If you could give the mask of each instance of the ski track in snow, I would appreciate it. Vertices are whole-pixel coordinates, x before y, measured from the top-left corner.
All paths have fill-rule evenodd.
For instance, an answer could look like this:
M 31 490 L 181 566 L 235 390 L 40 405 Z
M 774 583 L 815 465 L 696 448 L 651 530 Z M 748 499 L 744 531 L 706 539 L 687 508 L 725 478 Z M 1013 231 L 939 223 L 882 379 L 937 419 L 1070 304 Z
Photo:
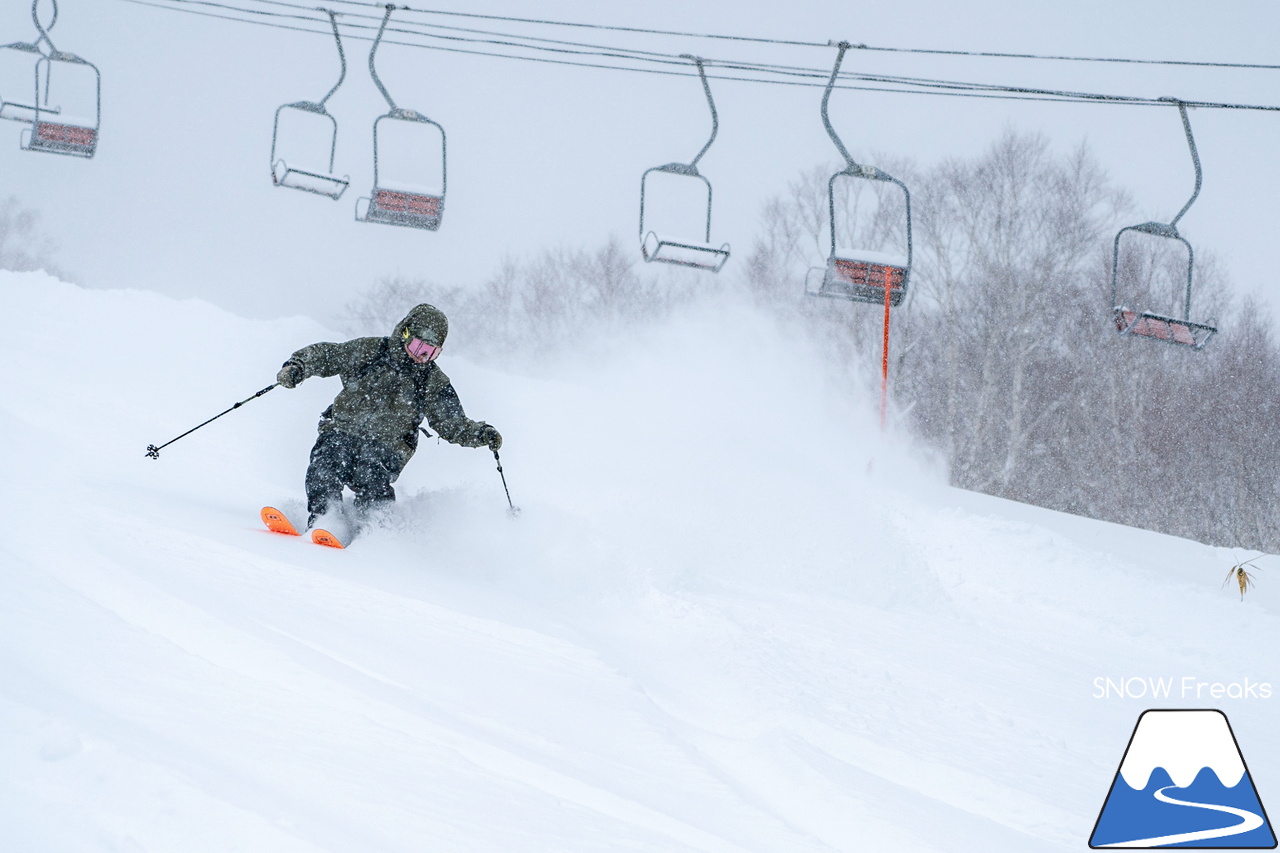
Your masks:
M 342 553 L 260 530 L 257 507 L 298 498 L 317 415 L 337 388 L 321 379 L 269 394 L 147 460 L 141 453 L 263 386 L 287 352 L 313 340 L 339 338 L 305 320 L 245 321 L 200 303 L 131 292 L 85 291 L 38 274 L 0 274 L 8 311 L 0 320 L 5 386 L 0 402 L 6 536 L 0 548 L 0 824 L 18 849 L 50 851 L 788 851 L 1063 851 L 1084 845 L 1142 703 L 1092 699 L 1094 676 L 1190 674 L 1216 680 L 1275 677 L 1240 660 L 1241 648 L 1275 648 L 1274 596 L 1264 581 L 1243 606 L 1217 588 L 1234 552 L 947 489 L 875 430 L 874 409 L 826 386 L 820 363 L 777 331 L 747 308 L 720 305 L 651 331 L 644 354 L 617 353 L 533 379 L 446 359 L 468 413 L 504 430 L 503 464 L 522 517 L 511 522 L 490 455 L 426 441 L 396 487 L 402 499 L 391 519 Z M 1256 769 L 1280 757 L 1263 702 L 1227 707 Z M 50 345 L 49 329 L 109 329 L 91 360 Z M 172 358 L 192 328 L 201 330 L 201 358 Z

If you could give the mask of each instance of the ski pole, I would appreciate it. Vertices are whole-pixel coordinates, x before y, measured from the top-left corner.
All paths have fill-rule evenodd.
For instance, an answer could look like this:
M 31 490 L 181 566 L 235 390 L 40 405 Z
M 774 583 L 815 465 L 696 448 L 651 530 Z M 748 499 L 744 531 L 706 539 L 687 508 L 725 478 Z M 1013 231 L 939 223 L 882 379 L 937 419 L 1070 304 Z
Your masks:
M 276 387 L 278 383 L 263 389 L 246 399 L 235 404 L 226 410 L 159 446 L 148 444 L 146 456 L 153 459 L 158 459 L 160 450 L 164 448 L 245 404 L 265 394 Z
M 501 464 L 499 455 L 496 449 L 493 452 L 497 465 L 497 469 L 500 475 L 509 504 L 509 509 L 508 514 L 513 518 L 517 516 L 520 511 L 512 502 Z

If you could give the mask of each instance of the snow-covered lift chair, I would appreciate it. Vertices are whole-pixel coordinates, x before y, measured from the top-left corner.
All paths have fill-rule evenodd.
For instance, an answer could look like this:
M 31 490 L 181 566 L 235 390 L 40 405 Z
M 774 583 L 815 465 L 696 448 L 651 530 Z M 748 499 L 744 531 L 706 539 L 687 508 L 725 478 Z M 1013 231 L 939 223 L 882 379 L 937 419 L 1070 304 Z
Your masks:
M 29 67 L 32 71 L 27 87 L 18 86 L 7 73 L 4 84 L 7 90 L 0 94 L 0 117 L 21 121 L 29 125 L 21 133 L 21 148 L 28 150 L 90 158 L 94 155 L 99 136 L 101 99 L 100 94 L 101 75 L 96 66 L 75 54 L 57 50 L 48 33 L 56 24 L 58 12 L 56 0 L 50 0 L 54 12 L 47 28 L 40 23 L 38 16 L 38 0 L 32 0 L 32 18 L 40 35 L 34 43 L 15 43 L 5 46 L 5 63 L 11 71 Z M 12 95 L 7 89 L 17 86 Z M 31 92 L 30 100 L 22 92 Z
M 876 304 L 884 303 L 887 287 L 890 305 L 899 306 L 906 293 L 910 276 L 912 253 L 912 225 L 910 192 L 903 182 L 876 167 L 855 162 L 831 124 L 828 112 L 829 99 L 848 43 L 841 42 L 835 65 L 822 99 L 821 114 L 824 126 L 846 163 L 846 167 L 832 175 L 828 183 L 830 254 L 825 267 L 811 268 L 806 277 L 806 291 L 809 295 L 837 298 Z M 906 255 L 838 245 L 837 236 L 834 191 L 836 179 L 843 178 L 889 182 L 901 189 L 904 199 L 906 246 Z
M 446 183 L 446 136 L 442 126 L 416 111 L 399 108 L 378 76 L 374 62 L 376 53 L 395 5 L 387 5 L 382 24 L 370 52 L 369 65 L 372 78 L 389 105 L 389 111 L 374 121 L 374 184 L 370 197 L 358 199 L 355 218 L 360 221 L 420 228 L 433 231 L 439 228 L 444 210 Z M 414 165 L 420 161 L 420 151 L 438 138 L 440 154 L 440 171 L 424 178 L 415 170 L 404 170 L 404 164 Z M 387 161 L 399 168 L 388 174 Z
M 22 149 L 90 158 L 95 154 L 100 131 L 100 72 L 93 64 L 73 54 L 55 50 L 42 59 L 37 68 L 37 87 L 44 89 L 45 99 L 38 98 L 32 127 L 23 130 L 21 144 Z M 56 103 L 49 98 L 54 91 L 62 95 Z M 78 97 L 68 96 L 69 91 Z M 68 106 L 75 103 L 79 108 Z
M 284 104 L 277 108 L 274 121 L 271 154 L 271 169 L 273 184 L 325 196 L 335 200 L 339 199 L 349 185 L 349 176 L 337 177 L 334 170 L 338 126 L 335 118 L 327 112 L 326 103 L 344 81 L 347 68 L 335 13 L 325 9 L 329 16 L 341 63 L 340 78 L 319 102 L 302 101 Z M 298 129 L 327 121 L 328 125 L 325 129 L 329 142 L 328 170 L 300 167 L 277 155 L 281 134 L 281 115 L 286 117 L 285 148 L 289 147 L 288 143 L 315 137 L 312 133 L 299 133 Z
M 1169 223 L 1151 221 L 1122 228 L 1115 237 L 1111 270 L 1111 295 L 1113 322 L 1120 335 L 1132 335 L 1190 347 L 1194 350 L 1201 350 L 1218 330 L 1210 323 L 1192 322 L 1190 318 L 1194 273 L 1194 251 L 1191 245 L 1178 231 L 1177 224 L 1199 195 L 1202 182 L 1202 171 L 1185 104 L 1173 98 L 1163 98 L 1178 106 L 1195 171 L 1195 188 L 1189 200 Z M 1129 230 L 1158 237 L 1176 240 L 1185 246 L 1188 254 L 1186 283 L 1181 319 L 1122 305 L 1118 297 L 1118 274 L 1121 238 Z
M 698 172 L 697 163 L 710 147 L 718 132 L 718 117 L 701 58 L 682 55 L 696 64 L 711 112 L 713 125 L 710 138 L 689 164 L 672 163 L 648 169 L 643 174 L 641 183 L 639 232 L 643 257 L 646 262 L 661 262 L 718 272 L 731 254 L 728 242 L 716 248 L 710 241 L 712 200 L 712 187 L 707 178 Z M 676 237 L 646 229 L 645 218 L 646 189 L 650 174 L 656 172 L 694 178 L 702 182 L 706 190 L 706 207 L 705 228 L 701 240 L 684 237 Z

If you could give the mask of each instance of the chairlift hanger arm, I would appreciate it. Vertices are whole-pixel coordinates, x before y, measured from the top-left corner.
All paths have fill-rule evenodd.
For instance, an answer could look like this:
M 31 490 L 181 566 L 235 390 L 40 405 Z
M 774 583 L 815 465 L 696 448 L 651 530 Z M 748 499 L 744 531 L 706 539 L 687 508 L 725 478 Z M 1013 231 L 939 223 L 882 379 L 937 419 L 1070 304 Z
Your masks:
M 822 101 L 821 112 L 824 126 L 846 163 L 846 169 L 841 173 L 877 180 L 900 183 L 890 175 L 877 167 L 858 163 L 851 156 L 831 123 L 829 116 L 829 98 L 834 87 L 845 52 L 852 47 L 862 47 L 842 41 L 838 43 L 832 42 L 839 50 L 831 76 L 827 84 Z
M 1193 193 L 1190 198 L 1178 213 L 1169 223 L 1171 227 L 1176 227 L 1177 223 L 1197 199 L 1202 187 L 1202 169 L 1200 160 L 1190 124 L 1186 103 L 1173 97 L 1160 99 L 1174 102 L 1178 107 L 1195 170 L 1195 185 Z
M 336 13 L 329 9 L 323 9 L 329 16 L 339 54 L 341 65 L 340 75 L 338 80 L 327 94 L 318 102 L 322 109 L 323 109 L 328 99 L 335 93 L 345 80 L 347 69 L 344 50 L 342 44 L 336 19 Z
M 51 41 L 48 31 L 53 29 L 56 24 L 58 13 L 57 0 L 50 0 L 53 10 L 53 14 L 47 28 L 41 25 L 38 16 L 38 8 L 39 0 L 33 0 L 32 5 L 32 19 L 40 35 L 35 43 L 38 47 L 41 41 L 48 45 L 50 52 L 55 55 L 58 51 Z
M 851 156 L 830 122 L 828 110 L 829 101 L 845 52 L 852 46 L 847 42 L 842 41 L 837 44 L 838 52 L 831 76 L 825 89 L 821 105 L 821 114 L 824 126 L 846 163 L 848 171 L 852 172 L 858 169 L 858 165 Z
M 690 59 L 696 64 L 704 91 L 710 108 L 713 125 L 710 137 L 699 152 L 688 165 L 695 173 L 697 163 L 710 147 L 718 134 L 718 115 L 706 75 L 702 58 L 684 53 L 681 58 Z
M 397 113 L 399 109 L 377 74 L 375 64 L 375 56 L 393 11 L 397 8 L 394 4 L 386 4 L 385 13 L 369 54 L 369 67 L 372 79 L 387 102 L 392 112 Z

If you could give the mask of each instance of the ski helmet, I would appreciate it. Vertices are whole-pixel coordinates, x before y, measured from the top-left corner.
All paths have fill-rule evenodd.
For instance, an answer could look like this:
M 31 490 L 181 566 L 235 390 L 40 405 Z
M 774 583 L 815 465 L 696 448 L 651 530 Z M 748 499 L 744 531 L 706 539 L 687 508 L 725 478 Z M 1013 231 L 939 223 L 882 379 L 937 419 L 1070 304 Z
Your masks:
M 426 303 L 415 306 L 396 327 L 393 333 L 395 339 L 404 342 L 417 338 L 436 347 L 442 346 L 448 333 L 448 321 L 443 312 L 431 305 Z

